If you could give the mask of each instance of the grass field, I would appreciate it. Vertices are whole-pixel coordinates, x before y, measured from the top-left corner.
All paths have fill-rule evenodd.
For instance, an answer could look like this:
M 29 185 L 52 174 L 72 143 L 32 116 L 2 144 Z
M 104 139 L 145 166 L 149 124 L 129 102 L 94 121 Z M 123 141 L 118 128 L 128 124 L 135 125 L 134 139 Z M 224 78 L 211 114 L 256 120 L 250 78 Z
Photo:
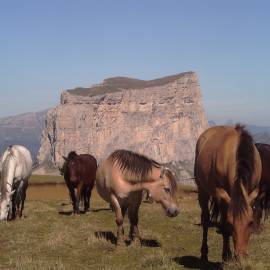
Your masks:
M 116 228 L 113 214 L 106 203 L 102 201 L 94 190 L 91 207 L 92 212 L 78 216 L 70 215 L 71 207 L 64 185 L 62 196 L 50 194 L 49 199 L 32 195 L 30 189 L 24 212 L 26 217 L 16 221 L 0 223 L 0 269 L 45 270 L 64 269 L 149 269 L 198 269 L 211 270 L 220 268 L 222 237 L 212 228 L 209 235 L 209 258 L 212 263 L 204 264 L 199 261 L 201 237 L 201 227 L 197 225 L 200 220 L 200 214 L 195 193 L 190 188 L 184 192 L 179 192 L 178 196 L 181 209 L 179 216 L 171 219 L 166 217 L 160 206 L 156 204 L 143 203 L 140 210 L 140 221 L 139 226 L 142 238 L 142 245 L 128 245 L 122 249 L 115 246 L 115 236 Z M 232 263 L 221 266 L 226 270 L 235 269 L 257 270 L 270 269 L 270 226 L 266 223 L 264 232 L 251 238 L 250 257 L 242 266 Z M 125 232 L 128 236 L 128 223 L 125 222 Z M 50 192 L 53 193 L 53 186 Z
M 60 184 L 64 183 L 64 179 L 63 176 L 53 175 L 31 175 L 30 179 L 29 180 L 30 185 L 33 184 Z

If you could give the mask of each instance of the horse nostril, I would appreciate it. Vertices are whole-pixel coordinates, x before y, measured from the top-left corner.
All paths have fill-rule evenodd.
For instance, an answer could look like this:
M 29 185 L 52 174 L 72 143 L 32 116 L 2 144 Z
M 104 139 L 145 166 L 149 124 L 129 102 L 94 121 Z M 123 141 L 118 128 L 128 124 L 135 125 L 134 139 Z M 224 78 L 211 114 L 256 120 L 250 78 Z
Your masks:
M 173 213 L 174 218 L 175 217 L 179 214 L 179 210 L 175 209 Z
M 167 212 L 167 216 L 171 217 L 175 217 L 179 214 L 179 210 L 177 209 L 168 209 Z

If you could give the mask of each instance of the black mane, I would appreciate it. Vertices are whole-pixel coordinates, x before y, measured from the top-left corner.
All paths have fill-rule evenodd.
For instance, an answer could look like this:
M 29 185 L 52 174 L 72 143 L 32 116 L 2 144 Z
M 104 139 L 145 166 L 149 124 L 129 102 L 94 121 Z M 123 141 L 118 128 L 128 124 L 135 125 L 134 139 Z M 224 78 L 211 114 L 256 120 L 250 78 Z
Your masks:
M 255 162 L 254 157 L 254 148 L 253 139 L 249 132 L 245 130 L 245 127 L 241 125 L 236 125 L 235 129 L 239 132 L 240 139 L 237 152 L 237 168 L 236 177 L 237 177 L 232 190 L 233 216 L 237 216 L 242 215 L 244 211 L 247 207 L 247 203 L 242 190 L 241 185 L 243 185 L 247 193 L 251 192 L 251 179 L 255 168 L 254 167 Z
M 70 151 L 72 152 L 69 152 L 67 159 L 69 160 L 73 160 L 76 159 L 77 155 L 78 156 L 76 152 L 74 151 Z

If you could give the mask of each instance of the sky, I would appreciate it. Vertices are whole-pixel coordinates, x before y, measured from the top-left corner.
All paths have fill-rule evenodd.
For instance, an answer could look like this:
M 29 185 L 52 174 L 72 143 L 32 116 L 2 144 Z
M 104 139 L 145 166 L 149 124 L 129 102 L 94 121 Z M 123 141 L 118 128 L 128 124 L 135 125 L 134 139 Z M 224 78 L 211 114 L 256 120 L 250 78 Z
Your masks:
M 99 82 L 106 78 L 116 76 L 126 76 L 141 79 L 152 79 L 188 71 L 195 71 L 199 76 L 204 105 L 208 119 L 221 123 L 231 120 L 251 124 L 270 126 L 270 67 L 270 28 L 270 1 L 230 0 L 223 1 L 197 0 L 84 0 L 48 0 L 44 1 L 38 0 L 0 0 L 0 117 L 41 110 L 58 105 L 61 91 L 79 86 L 86 87 Z

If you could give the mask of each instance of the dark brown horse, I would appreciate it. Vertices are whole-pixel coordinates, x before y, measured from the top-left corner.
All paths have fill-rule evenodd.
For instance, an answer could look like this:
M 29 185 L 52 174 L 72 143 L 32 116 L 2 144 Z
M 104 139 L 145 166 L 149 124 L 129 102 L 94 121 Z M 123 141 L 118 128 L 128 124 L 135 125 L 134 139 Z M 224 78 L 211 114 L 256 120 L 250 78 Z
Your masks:
M 258 144 L 255 144 L 260 155 L 261 160 L 262 164 L 262 173 L 261 177 L 259 195 L 256 200 L 255 207 L 254 205 L 255 211 L 255 218 L 257 222 L 257 224 L 258 228 L 264 211 L 264 218 L 266 219 L 268 216 L 270 208 L 270 145 L 266 144 L 256 143 Z
M 207 130 L 199 137 L 196 148 L 195 171 L 194 172 L 198 189 L 198 194 L 199 204 L 201 208 L 201 220 L 203 228 L 203 237 L 201 249 L 201 258 L 208 261 L 208 253 L 207 236 L 211 218 L 214 224 L 219 224 L 221 232 L 223 236 L 223 251 L 222 256 L 223 260 L 227 260 L 231 258 L 230 243 L 230 236 L 232 235 L 234 246 L 234 253 L 237 259 L 247 254 L 247 248 L 250 236 L 253 230 L 253 224 L 254 220 L 252 207 L 254 200 L 258 194 L 261 174 L 261 163 L 259 154 L 249 133 L 245 130 L 243 126 L 238 125 L 234 127 L 224 126 L 211 127 Z M 210 216 L 209 203 L 210 198 L 212 201 L 212 212 Z
M 84 154 L 78 155 L 73 151 L 69 153 L 67 158 L 63 157 L 65 161 L 62 170 L 66 184 L 69 190 L 73 205 L 73 210 L 75 214 L 79 214 L 79 206 L 80 198 L 83 197 L 84 203 L 84 211 L 88 211 L 90 207 L 90 202 L 91 192 L 94 185 L 95 181 L 97 166 L 97 162 L 95 158 L 88 154 Z

